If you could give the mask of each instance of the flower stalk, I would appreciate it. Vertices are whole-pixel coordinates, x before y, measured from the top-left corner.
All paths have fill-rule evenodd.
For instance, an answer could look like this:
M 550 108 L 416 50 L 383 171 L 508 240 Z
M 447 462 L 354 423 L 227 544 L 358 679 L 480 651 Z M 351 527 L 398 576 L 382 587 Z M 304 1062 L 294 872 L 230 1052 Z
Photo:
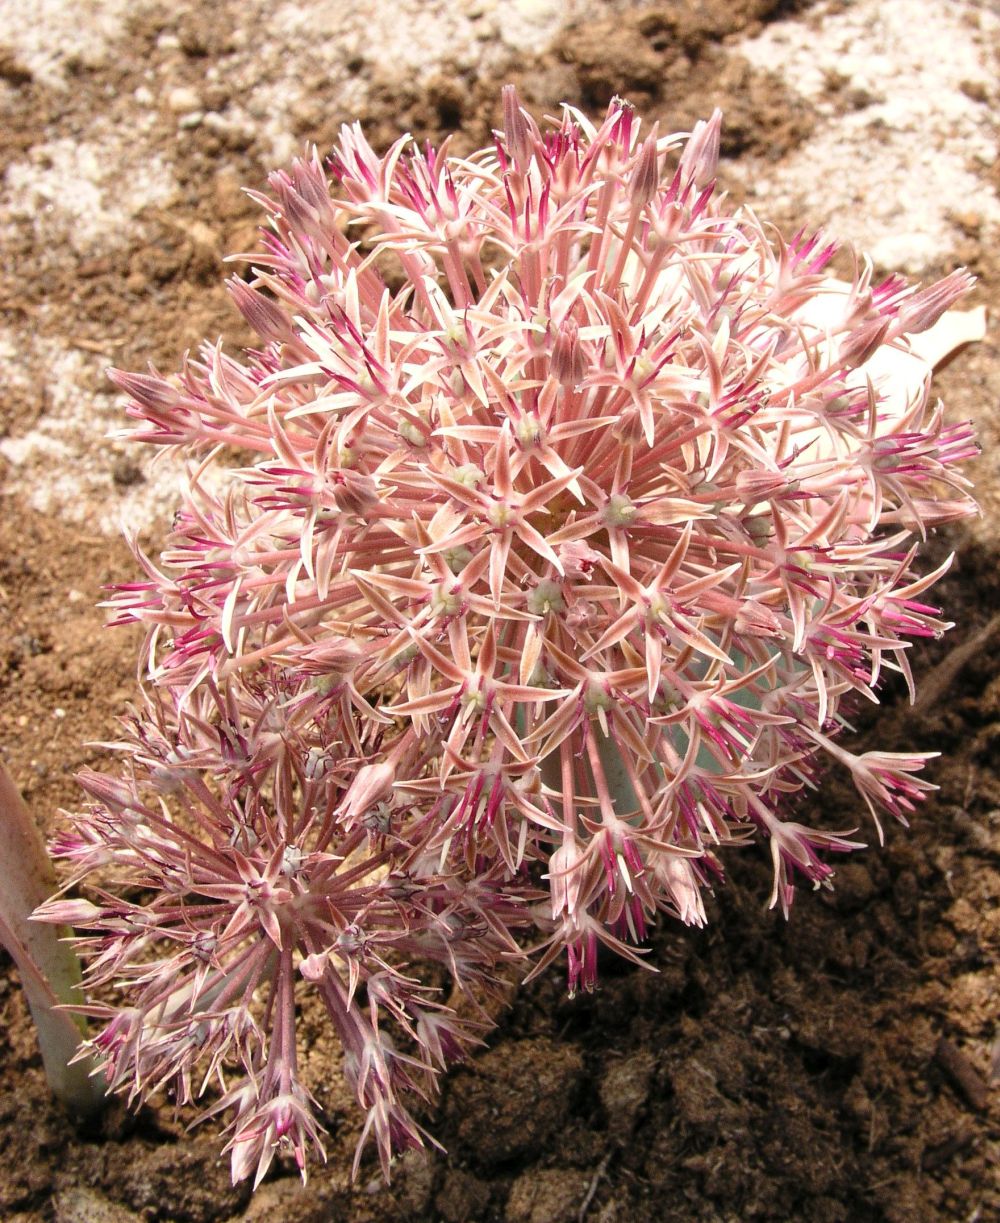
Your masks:
M 88 1116 L 100 1108 L 104 1099 L 104 1084 L 93 1057 L 78 1057 L 80 1045 L 87 1035 L 85 1020 L 74 1009 L 82 1005 L 80 962 L 69 941 L 70 929 L 31 921 L 31 914 L 57 889 L 55 872 L 41 836 L 7 769 L 0 761 L 0 860 L 5 864 L 0 889 L 0 940 L 16 964 L 35 1025 L 47 1079 L 54 1095 L 76 1116 Z

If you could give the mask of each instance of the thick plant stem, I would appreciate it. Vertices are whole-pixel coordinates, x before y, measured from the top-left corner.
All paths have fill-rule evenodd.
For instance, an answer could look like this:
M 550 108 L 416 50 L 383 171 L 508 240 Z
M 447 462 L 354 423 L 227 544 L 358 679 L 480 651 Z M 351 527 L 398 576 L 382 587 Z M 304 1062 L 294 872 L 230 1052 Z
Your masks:
M 0 939 L 14 960 L 36 1027 L 46 1073 L 53 1094 L 73 1113 L 86 1116 L 100 1108 L 104 1099 L 104 1081 L 94 1074 L 94 1062 L 90 1057 L 70 1064 L 86 1034 L 85 1020 L 57 1007 L 81 1004 L 79 959 L 66 939 L 70 932 L 65 928 L 30 921 L 30 916 L 58 887 L 42 837 L 10 776 L 0 762 Z

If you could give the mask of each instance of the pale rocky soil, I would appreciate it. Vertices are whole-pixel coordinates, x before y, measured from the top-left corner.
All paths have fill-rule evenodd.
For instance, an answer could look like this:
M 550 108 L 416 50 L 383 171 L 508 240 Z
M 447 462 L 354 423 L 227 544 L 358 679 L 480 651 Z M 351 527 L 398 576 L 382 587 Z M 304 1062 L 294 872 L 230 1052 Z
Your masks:
M 294 156 L 308 140 L 384 102 L 400 78 L 416 89 L 457 72 L 460 78 L 502 78 L 542 47 L 556 47 L 565 17 L 583 25 L 627 6 L 592 0 L 410 0 L 353 7 L 335 3 L 237 3 L 203 27 L 183 10 L 151 39 L 149 63 L 136 65 L 84 114 L 71 100 L 80 78 L 109 69 L 133 26 L 160 21 L 155 2 L 33 0 L 10 7 L 0 39 L 12 67 L 0 81 L 0 104 L 13 105 L 23 71 L 52 97 L 53 121 L 39 126 L 18 156 L 8 154 L 0 188 L 0 261 L 15 272 L 27 243 L 86 268 L 150 241 L 152 225 L 177 209 L 177 225 L 209 266 L 204 279 L 222 278 L 226 234 L 208 209 L 188 218 L 191 193 L 224 192 L 231 211 L 240 185 L 258 185 L 263 174 Z M 987 4 L 955 0 L 862 0 L 825 7 L 734 37 L 730 50 L 761 71 L 773 71 L 814 111 L 812 134 L 776 159 L 768 148 L 766 122 L 757 140 L 761 152 L 734 165 L 733 176 L 762 217 L 793 217 L 855 243 L 881 267 L 914 274 L 960 262 L 970 232 L 989 246 L 1000 228 L 1000 203 L 984 181 L 997 156 L 994 110 L 998 17 Z M 122 399 L 113 395 L 102 371 L 132 339 L 128 309 L 114 309 L 97 337 L 78 335 L 79 317 L 63 318 L 42 284 L 29 333 L 15 323 L 0 328 L 0 375 L 13 394 L 33 396 L 46 404 L 28 429 L 15 428 L 0 443 L 9 489 L 25 494 L 34 508 L 91 523 L 107 534 L 172 513 L 176 481 L 164 472 L 135 485 L 107 484 L 124 451 L 105 439 L 121 422 Z M 539 101 L 550 108 L 580 86 L 571 69 L 534 72 Z M 190 184 L 177 172 L 208 132 L 220 149 L 202 184 Z M 660 104 L 669 120 L 670 92 Z
M 478 145 L 498 121 L 499 83 L 513 78 L 539 114 L 565 100 L 595 112 L 621 91 L 662 126 L 685 129 L 719 103 L 728 115 L 724 184 L 785 232 L 821 226 L 867 251 L 880 270 L 930 276 L 964 263 L 982 277 L 977 301 L 994 304 L 1000 284 L 997 144 L 1000 20 L 993 5 L 972 0 L 861 0 L 779 5 L 775 0 L 694 0 L 634 5 L 587 0 L 399 0 L 351 6 L 336 0 L 226 0 L 211 7 L 140 0 L 0 0 L 0 748 L 43 823 L 77 801 L 72 773 L 103 758 L 87 741 L 109 737 L 131 687 L 133 640 L 101 630 L 100 585 L 132 573 L 119 533 L 123 523 L 155 544 L 174 510 L 178 475 L 110 434 L 123 426 L 122 403 L 103 375 L 108 364 L 169 369 L 201 338 L 245 339 L 223 290 L 223 255 L 254 246 L 255 210 L 241 193 L 311 141 L 328 146 L 340 124 L 361 117 L 384 145 L 401 130 Z M 455 1075 L 433 1125 L 451 1154 L 407 1158 L 387 1191 L 367 1164 L 356 1188 L 346 1178 L 358 1120 L 327 1071 L 337 1055 L 319 1031 L 306 1059 L 333 1127 L 329 1164 L 302 1190 L 286 1170 L 249 1198 L 229 1185 L 214 1133 L 190 1137 L 166 1107 L 79 1133 L 48 1104 L 16 978 L 0 979 L 0 1019 L 10 1035 L 0 1072 L 0 1219 L 92 1223 L 150 1220 L 510 1220 L 782 1220 L 978 1223 L 1000 1216 L 997 1010 L 1000 694 L 997 638 L 1000 354 L 993 322 L 987 341 L 959 355 L 938 381 L 954 418 L 973 417 L 985 452 L 975 467 L 984 516 L 934 546 L 959 553 L 943 597 L 958 625 L 947 644 L 916 660 L 934 700 L 910 722 L 891 703 L 877 735 L 881 746 L 941 747 L 940 794 L 905 833 L 840 870 L 835 898 L 803 898 L 787 927 L 764 913 L 766 865 L 748 861 L 716 904 L 708 933 L 663 930 L 657 939 L 658 978 L 611 973 L 599 995 L 568 1004 L 557 972 L 523 993 L 482 1058 Z M 822 799 L 856 823 L 852 799 L 833 784 Z

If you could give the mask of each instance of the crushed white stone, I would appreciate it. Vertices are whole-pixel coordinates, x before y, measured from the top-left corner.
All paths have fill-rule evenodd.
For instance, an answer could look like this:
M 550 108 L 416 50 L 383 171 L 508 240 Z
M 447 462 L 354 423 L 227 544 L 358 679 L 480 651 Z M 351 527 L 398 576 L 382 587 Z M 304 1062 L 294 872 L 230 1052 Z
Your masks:
M 419 86 L 438 73 L 484 75 L 498 72 L 526 51 L 544 48 L 570 19 L 603 16 L 626 5 L 626 0 L 381 0 L 365 6 L 344 4 L 341 0 L 295 0 L 275 5 L 269 0 L 247 0 L 241 7 L 241 26 L 232 33 L 236 51 L 226 64 L 210 67 L 208 80 L 225 79 L 240 102 L 229 107 L 235 121 L 251 125 L 265 150 L 264 159 L 278 166 L 301 151 L 302 141 L 293 134 L 297 115 L 316 105 L 316 82 L 321 82 L 324 108 L 347 119 L 356 114 L 366 100 L 368 81 L 350 67 L 361 57 L 371 64 L 384 85 L 396 82 Z M 254 39 L 250 33 L 261 21 L 266 24 L 268 39 Z
M 126 18 L 151 7 L 145 0 L 88 0 L 85 7 L 75 0 L 12 0 L 2 6 L 3 19 L 0 40 L 39 83 L 60 90 L 68 88 L 65 69 L 68 61 L 73 60 L 95 67 L 104 62 L 114 41 L 121 36 Z
M 124 397 L 113 391 L 104 375 L 109 358 L 68 347 L 52 338 L 0 330 L 0 395 L 44 386 L 47 409 L 32 429 L 0 440 L 0 513 L 4 494 L 20 493 L 39 513 L 57 513 L 66 520 L 88 523 L 96 534 L 118 535 L 126 522 L 135 527 L 169 520 L 180 501 L 181 468 L 178 463 L 149 464 L 145 446 L 108 439 L 125 424 Z M 115 466 L 126 461 L 140 467 L 146 478 L 122 488 L 114 482 Z
M 742 163 L 740 170 L 762 215 L 769 205 L 798 210 L 806 223 L 825 226 L 833 236 L 855 243 L 882 266 L 912 273 L 947 258 L 962 234 L 952 217 L 973 211 L 985 227 L 1000 226 L 1000 204 L 976 174 L 998 157 L 992 102 L 996 102 L 995 60 L 1000 18 L 989 5 L 967 0 L 890 0 L 859 0 L 846 9 L 819 7 L 803 19 L 777 22 L 736 48 L 760 69 L 772 69 L 819 110 L 820 119 L 813 137 L 778 162 Z M 863 91 L 873 99 L 869 104 L 837 114 L 842 97 L 852 91 Z M 838 90 L 828 88 L 834 78 L 848 78 Z M 987 104 L 968 94 L 983 90 Z
M 126 133 L 110 125 L 96 125 L 87 141 L 61 137 L 32 146 L 26 158 L 9 165 L 0 188 L 0 214 L 9 219 L 0 228 L 0 254 L 5 244 L 18 241 L 17 228 L 11 222 L 31 222 L 42 241 L 69 246 L 84 256 L 130 243 L 134 231 L 132 223 L 143 207 L 168 204 L 177 190 L 172 172 L 160 156 L 143 149 L 136 139 L 143 124 L 139 122 Z
M 175 113 L 182 113 L 197 110 L 201 107 L 201 99 L 199 94 L 192 88 L 185 86 L 177 86 L 170 90 L 166 98 L 168 109 Z

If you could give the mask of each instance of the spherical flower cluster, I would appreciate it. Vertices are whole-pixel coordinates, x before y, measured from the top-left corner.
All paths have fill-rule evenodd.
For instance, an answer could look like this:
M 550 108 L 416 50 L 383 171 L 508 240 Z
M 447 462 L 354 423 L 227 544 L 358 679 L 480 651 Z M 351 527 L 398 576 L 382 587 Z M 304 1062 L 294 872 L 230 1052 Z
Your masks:
M 212 1110 L 231 1110 L 233 1175 L 264 1174 L 275 1150 L 320 1146 L 319 1120 L 296 1067 L 296 1004 L 308 987 L 336 1026 L 349 1079 L 383 1158 L 424 1136 L 404 1103 L 475 1039 L 487 1018 L 422 984 L 423 964 L 480 1002 L 500 958 L 522 955 L 516 931 L 542 930 L 535 972 L 564 954 L 571 990 L 594 987 L 599 943 L 634 959 L 657 913 L 703 924 L 702 888 L 722 878 L 721 850 L 759 836 L 774 856 L 774 902 L 787 910 L 797 875 L 817 885 L 833 873 L 823 857 L 859 843 L 787 820 L 784 807 L 825 758 L 847 767 L 867 803 L 903 819 L 926 789 L 919 755 L 853 754 L 837 736 L 851 697 L 873 698 L 884 670 L 904 672 L 909 641 L 946 628 L 922 596 L 943 570 L 917 575 L 915 540 L 974 508 L 955 465 L 975 453 L 968 425 L 947 426 L 926 382 L 901 388 L 878 371 L 880 353 L 901 349 L 969 288 L 963 272 L 921 292 L 860 264 L 849 286 L 823 276 L 834 247 L 801 235 L 789 242 L 714 196 L 720 115 L 681 135 L 641 134 L 631 106 L 616 99 L 598 126 L 570 107 L 543 133 L 507 89 L 496 144 L 464 159 L 402 140 L 378 157 L 356 126 L 344 129 L 326 170 L 315 154 L 270 177 L 264 250 L 230 292 L 260 342 L 239 361 L 208 345 L 176 375 L 114 373 L 143 440 L 192 457 L 186 496 L 159 564 L 138 553 L 146 578 L 116 592 L 117 620 L 147 625 L 144 704 L 127 723 L 125 778 L 86 777 L 95 804 L 58 846 L 77 874 L 102 881 L 92 900 L 53 903 L 49 915 L 87 929 L 91 984 L 124 986 L 128 998 L 95 1041 L 113 1085 L 139 1097 L 170 1084 L 184 1103 L 220 1085 Z

